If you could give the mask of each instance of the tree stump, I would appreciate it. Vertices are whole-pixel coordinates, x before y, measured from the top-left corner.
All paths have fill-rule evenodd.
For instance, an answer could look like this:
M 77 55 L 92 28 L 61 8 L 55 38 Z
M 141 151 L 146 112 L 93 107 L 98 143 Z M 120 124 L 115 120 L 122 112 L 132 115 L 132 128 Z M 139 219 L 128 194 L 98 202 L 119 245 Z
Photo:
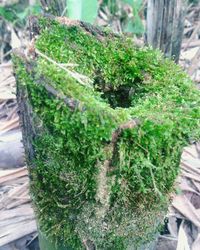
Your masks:
M 31 181 L 30 185 L 40 233 L 41 249 L 117 249 L 151 249 L 161 228 L 179 170 L 179 164 L 182 148 L 191 141 L 199 138 L 200 94 L 189 78 L 178 66 L 168 59 L 164 59 L 160 53 L 149 48 L 139 48 L 133 45 L 132 40 L 123 36 L 119 36 L 82 22 L 61 18 L 31 17 L 30 22 L 32 42 L 27 54 L 17 50 L 13 57 L 14 66 L 17 83 L 17 94 L 23 133 L 23 139 Z
M 167 57 L 174 58 L 175 62 L 178 62 L 180 54 L 182 39 L 184 27 L 185 16 L 186 6 L 185 0 L 173 0 L 169 1 L 159 0 L 148 0 L 147 17 L 147 43 L 153 46 L 153 48 L 158 48 L 162 50 Z

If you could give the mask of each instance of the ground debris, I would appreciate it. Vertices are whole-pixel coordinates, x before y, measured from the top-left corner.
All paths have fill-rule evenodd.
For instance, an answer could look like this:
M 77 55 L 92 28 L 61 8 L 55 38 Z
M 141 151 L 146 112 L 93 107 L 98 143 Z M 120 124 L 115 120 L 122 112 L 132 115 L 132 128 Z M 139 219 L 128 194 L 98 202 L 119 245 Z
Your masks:
M 174 195 L 173 200 L 171 205 L 167 216 L 168 220 L 167 228 L 165 233 L 159 237 L 157 246 L 157 250 L 176 250 L 174 249 L 180 250 L 184 249 L 191 250 L 198 250 L 200 245 L 200 183 L 200 143 L 196 143 L 188 147 L 186 147 L 182 155 L 181 164 L 181 174 L 177 181 L 179 194 Z
M 12 62 L 7 62 L 0 65 L 0 250 L 9 250 L 13 249 L 20 250 L 28 250 L 30 249 L 35 250 L 39 249 L 37 238 L 37 230 L 34 213 L 31 203 L 29 192 L 29 180 L 27 167 L 24 166 L 24 153 L 21 142 L 22 138 L 19 124 L 18 111 L 15 92 L 15 79 L 12 73 Z
M 4 246 L 12 242 L 20 239 L 26 236 L 35 235 L 37 230 L 34 213 L 30 203 L 31 201 L 29 193 L 29 181 L 27 168 L 23 166 L 23 168 L 7 170 L 0 170 L 0 249 L 4 250 Z M 8 246 L 5 249 L 9 249 Z

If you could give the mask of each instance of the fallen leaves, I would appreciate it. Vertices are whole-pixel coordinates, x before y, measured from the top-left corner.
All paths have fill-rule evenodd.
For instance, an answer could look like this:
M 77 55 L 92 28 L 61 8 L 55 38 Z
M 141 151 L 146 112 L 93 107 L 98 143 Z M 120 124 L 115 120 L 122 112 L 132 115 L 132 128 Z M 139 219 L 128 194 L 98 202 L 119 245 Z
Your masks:
M 31 200 L 29 194 L 29 181 L 27 167 L 22 168 L 13 170 L 1 170 L 0 173 L 0 247 L 13 241 L 21 238 L 29 234 L 36 232 L 37 230 L 34 213 L 31 204 Z
M 164 239 L 165 247 L 163 244 L 161 249 L 158 244 L 157 250 L 169 249 L 172 250 L 200 250 L 200 143 L 196 143 L 185 149 L 182 155 L 181 164 L 181 174 L 177 181 L 179 190 L 181 190 L 180 194 L 174 196 L 172 203 L 169 209 L 168 218 L 168 224 L 167 226 L 169 233 L 163 236 L 167 239 Z M 163 241 L 162 235 L 158 241 Z

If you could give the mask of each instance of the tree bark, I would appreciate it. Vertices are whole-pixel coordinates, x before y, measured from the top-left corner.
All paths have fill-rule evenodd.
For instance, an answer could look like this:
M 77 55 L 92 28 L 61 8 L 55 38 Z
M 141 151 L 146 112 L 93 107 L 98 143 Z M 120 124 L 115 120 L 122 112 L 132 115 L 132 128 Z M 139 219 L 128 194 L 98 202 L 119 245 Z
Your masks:
M 175 62 L 178 62 L 180 54 L 183 32 L 184 28 L 185 12 L 186 7 L 185 0 L 148 0 L 147 19 L 147 43 L 154 48 L 158 48 L 163 51 L 166 56 L 169 57 L 174 58 Z
M 3 18 L 0 17 L 0 62 L 1 64 L 4 60 L 8 60 L 10 59 L 10 55 L 9 53 L 6 57 L 6 53 L 10 51 L 11 49 L 10 43 L 11 41 L 11 31 L 10 31 L 6 22 Z

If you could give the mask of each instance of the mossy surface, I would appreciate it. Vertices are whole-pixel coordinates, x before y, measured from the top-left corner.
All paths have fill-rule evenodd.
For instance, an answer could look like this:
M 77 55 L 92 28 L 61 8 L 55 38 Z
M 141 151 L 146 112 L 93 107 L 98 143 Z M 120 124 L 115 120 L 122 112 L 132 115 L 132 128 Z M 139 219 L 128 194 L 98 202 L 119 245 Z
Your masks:
M 91 86 L 84 86 L 78 82 L 57 65 L 39 55 L 31 68 L 31 73 L 27 71 L 26 62 L 14 56 L 15 71 L 18 81 L 18 87 L 27 87 L 29 100 L 40 123 L 37 136 L 34 141 L 35 155 L 35 161 L 29 163 L 30 167 L 31 183 L 31 189 L 40 225 L 42 232 L 56 241 L 65 243 L 73 249 L 84 249 L 84 244 L 94 244 L 96 249 L 111 250 L 137 249 L 143 244 L 152 240 L 159 228 L 167 208 L 170 194 L 173 190 L 175 180 L 179 172 L 180 157 L 183 147 L 200 138 L 200 93 L 186 74 L 176 65 L 168 59 L 164 59 L 161 53 L 150 48 L 136 48 L 129 38 L 108 36 L 100 39 L 93 35 L 89 34 L 82 28 L 75 26 L 68 27 L 57 22 L 40 18 L 41 32 L 35 43 L 36 49 L 57 63 L 86 76 L 92 80 Z M 137 127 L 125 130 L 118 139 L 112 156 L 109 147 L 113 132 L 122 124 L 136 117 L 141 122 Z M 64 96 L 79 101 L 76 109 L 72 111 L 61 98 L 56 98 L 49 95 L 44 87 L 46 83 L 52 86 Z M 103 169 L 104 162 L 110 158 L 109 169 Z

